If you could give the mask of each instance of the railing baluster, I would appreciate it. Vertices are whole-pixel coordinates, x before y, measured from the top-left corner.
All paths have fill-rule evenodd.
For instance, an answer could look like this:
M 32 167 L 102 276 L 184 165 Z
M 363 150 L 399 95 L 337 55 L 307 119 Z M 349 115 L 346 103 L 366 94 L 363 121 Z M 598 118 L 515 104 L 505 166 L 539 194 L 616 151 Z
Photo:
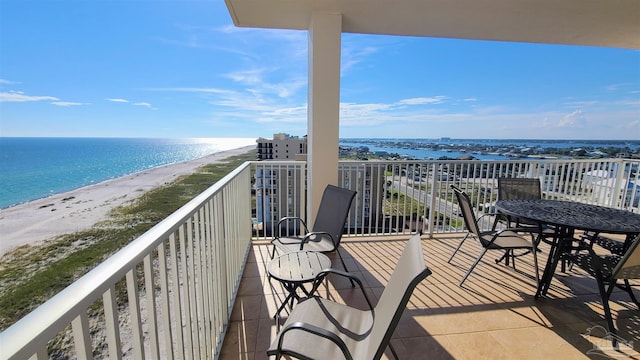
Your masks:
M 189 218 L 179 234 L 181 257 L 181 279 L 180 277 L 182 293 L 182 313 L 184 324 L 184 329 L 183 333 L 185 342 L 185 353 L 184 357 L 187 359 L 192 359 L 194 358 L 192 338 L 193 328 L 192 330 L 191 307 L 191 289 L 192 283 L 191 275 L 189 271 L 188 261 L 190 254 L 187 233 L 191 232 L 193 218 Z
M 129 314 L 131 323 L 131 327 L 133 344 L 133 358 L 140 359 L 144 358 L 144 352 L 142 330 L 142 323 L 140 315 L 140 310 L 137 279 L 136 273 L 136 267 L 133 267 L 133 269 L 128 271 L 126 275 L 127 290 L 129 306 Z
M 204 215 L 202 220 L 204 231 L 204 241 L 202 245 L 201 252 L 202 254 L 201 261 L 203 280 L 203 305 L 205 341 L 205 353 L 207 357 L 212 357 L 214 353 L 212 352 L 213 348 L 211 312 L 211 292 L 210 283 L 211 271 L 209 257 L 210 244 L 214 241 L 211 231 L 211 222 L 210 213 L 211 201 L 207 201 L 207 203 L 203 205 Z
M 171 318 L 170 302 L 169 298 L 170 290 L 168 280 L 169 270 L 167 266 L 167 260 L 169 257 L 166 253 L 165 249 L 167 245 L 164 241 L 157 247 L 158 257 L 159 273 L 160 299 L 162 318 L 161 318 L 164 337 L 163 338 L 165 353 L 165 357 L 169 358 L 173 356 L 173 348 Z M 172 267 L 175 267 L 175 262 L 171 261 Z
M 107 343 L 109 351 L 109 359 L 121 359 L 122 357 L 120 333 L 118 318 L 118 311 L 115 285 L 111 285 L 107 291 L 103 295 L 103 303 L 105 319 L 105 323 Z
M 92 346 L 90 336 L 90 328 L 88 318 L 86 311 L 84 311 L 74 318 L 72 322 L 73 337 L 76 351 L 76 355 L 79 360 L 85 360 L 93 358 L 92 351 Z
M 159 352 L 158 331 L 157 317 L 155 299 L 155 290 L 153 262 L 152 256 L 153 252 L 144 257 L 144 271 L 145 293 L 146 300 L 147 330 L 149 342 L 149 346 L 151 358 L 155 360 L 160 358 Z
M 31 355 L 30 360 L 45 360 L 49 359 L 48 353 L 46 348 L 40 348 L 32 357 Z
M 184 297 L 181 297 L 182 292 L 181 279 L 179 276 L 180 266 L 178 259 L 178 251 L 176 247 L 176 238 L 175 232 L 170 235 L 169 240 L 170 249 L 171 269 L 173 303 L 173 310 L 172 315 L 175 332 L 175 343 L 177 347 L 176 359 L 184 359 L 185 352 L 183 328 L 183 318 L 182 314 L 184 310 L 182 305 Z M 180 243 L 180 259 L 184 258 L 184 249 Z M 181 225 L 177 230 L 179 234 L 183 231 L 182 229 L 184 225 Z
M 203 247 L 206 241 L 204 222 L 204 207 L 200 207 L 198 214 L 198 220 L 197 227 L 194 234 L 195 238 L 195 255 L 194 262 L 196 266 L 194 270 L 197 284 L 196 291 L 196 323 L 198 336 L 200 357 L 205 358 L 209 356 L 206 349 L 206 332 L 205 328 L 207 327 L 204 314 L 204 305 L 205 289 L 203 277 L 202 255 Z
M 224 264 L 219 260 L 225 257 L 221 242 L 218 241 L 214 243 L 212 276 L 214 276 L 214 292 L 215 300 L 217 305 L 215 311 L 215 327 L 218 332 L 225 327 L 224 319 L 225 313 L 224 309 L 225 299 L 224 295 L 226 286 L 223 280 L 224 273 L 222 269 Z M 213 216 L 215 220 L 215 223 L 219 225 L 214 230 L 215 238 L 224 238 L 224 229 L 221 225 L 224 220 L 221 215 L 222 209 L 220 209 L 221 199 L 217 198 L 212 201 L 213 211 Z

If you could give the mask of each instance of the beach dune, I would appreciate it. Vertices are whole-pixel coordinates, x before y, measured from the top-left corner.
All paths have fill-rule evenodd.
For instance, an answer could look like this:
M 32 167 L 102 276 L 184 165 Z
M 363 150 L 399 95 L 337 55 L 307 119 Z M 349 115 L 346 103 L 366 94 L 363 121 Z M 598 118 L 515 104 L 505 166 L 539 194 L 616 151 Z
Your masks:
M 219 162 L 228 157 L 245 153 L 256 148 L 254 145 L 211 154 L 205 157 L 185 162 L 155 168 L 99 183 L 63 193 L 0 210 L 0 257 L 20 246 L 37 244 L 60 235 L 86 230 L 107 218 L 112 209 L 129 203 L 138 198 L 147 191 L 172 182 L 181 176 L 190 174 L 200 167 L 209 164 Z

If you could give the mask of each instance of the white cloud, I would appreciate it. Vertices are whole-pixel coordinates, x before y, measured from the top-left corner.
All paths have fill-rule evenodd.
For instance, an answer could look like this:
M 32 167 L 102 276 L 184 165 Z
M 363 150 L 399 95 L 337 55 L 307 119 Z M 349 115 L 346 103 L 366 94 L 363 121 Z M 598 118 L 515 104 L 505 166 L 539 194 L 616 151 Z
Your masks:
M 413 98 L 403 99 L 399 101 L 399 104 L 410 105 L 432 104 L 438 104 L 443 103 L 443 100 L 447 97 L 443 96 L 436 96 L 434 97 L 425 97 Z
M 572 112 L 572 113 L 564 115 L 557 124 L 558 127 L 583 127 L 584 123 L 583 111 L 579 109 Z
M 632 100 L 624 100 L 618 101 L 614 104 L 620 105 L 627 106 L 634 106 L 632 107 L 640 106 L 640 99 L 636 100 L 636 99 Z
M 265 69 L 254 69 L 250 70 L 239 71 L 225 74 L 221 75 L 236 82 L 249 85 L 258 84 L 262 82 L 263 74 L 265 71 Z
M 605 90 L 609 92 L 615 92 L 634 85 L 633 83 L 620 83 L 616 84 L 612 84 L 605 86 Z
M 299 107 L 278 108 L 268 111 L 263 112 L 262 115 L 257 118 L 257 121 L 262 123 L 267 122 L 272 122 L 295 123 L 297 122 L 302 123 L 307 120 L 307 106 L 297 106 Z
M 146 107 L 153 110 L 157 110 L 157 108 L 154 108 L 150 103 L 146 102 L 136 102 L 138 103 L 134 103 L 131 105 L 138 106 Z
M 23 102 L 46 101 L 56 101 L 60 99 L 52 96 L 33 96 L 25 95 L 21 92 L 12 91 L 10 92 L 0 92 L 0 102 Z
M 354 45 L 350 45 L 347 43 L 343 48 L 341 52 L 342 53 L 341 66 L 341 75 L 343 75 L 350 70 L 355 66 L 360 63 L 365 61 L 365 58 L 369 56 L 378 52 L 378 48 L 371 46 L 366 46 L 361 48 Z
M 574 101 L 570 102 L 567 102 L 564 104 L 568 107 L 573 108 L 582 108 L 594 106 L 598 105 L 598 102 L 596 101 Z
M 640 130 L 640 120 L 635 120 L 628 123 L 627 126 L 629 129 L 636 130 L 636 131 Z
M 55 101 L 55 102 L 50 103 L 57 106 L 67 107 L 70 106 L 75 106 L 88 105 L 88 103 L 70 102 L 59 101 Z
M 0 79 L 0 84 L 18 84 L 20 83 L 16 82 L 4 79 Z
M 233 81 L 244 85 L 251 86 L 251 88 L 246 89 L 246 91 L 260 97 L 262 96 L 275 95 L 281 98 L 287 98 L 293 96 L 299 92 L 299 90 L 305 88 L 307 84 L 307 77 L 297 76 L 290 77 L 280 82 L 272 83 L 264 80 L 265 74 L 277 71 L 277 69 L 253 69 L 251 70 L 239 71 L 225 74 L 222 76 Z
M 124 99 L 118 98 L 107 98 L 109 99 L 105 99 L 108 101 L 122 103 L 128 103 L 129 101 Z
M 187 87 L 176 87 L 172 88 L 149 88 L 145 90 L 152 91 L 178 92 L 208 93 L 217 94 L 223 94 L 230 93 L 233 91 L 223 89 L 213 88 L 209 88 Z
M 244 33 L 254 31 L 254 29 L 252 28 L 237 27 L 233 24 L 229 24 L 227 25 L 219 28 L 219 31 L 226 34 L 240 33 Z

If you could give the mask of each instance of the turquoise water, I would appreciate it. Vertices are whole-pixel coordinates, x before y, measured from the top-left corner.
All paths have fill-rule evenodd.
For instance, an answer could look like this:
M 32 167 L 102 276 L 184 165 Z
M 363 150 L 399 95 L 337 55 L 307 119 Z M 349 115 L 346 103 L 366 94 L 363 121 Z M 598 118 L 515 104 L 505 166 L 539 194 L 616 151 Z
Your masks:
M 156 167 L 195 159 L 217 152 L 255 144 L 255 138 L 160 139 L 120 138 L 12 138 L 0 137 L 0 209 L 51 195 L 68 191 L 114 178 Z M 601 146 L 628 147 L 636 150 L 640 145 L 640 141 L 627 142 L 605 141 L 551 141 L 529 140 L 501 140 L 419 139 L 341 139 L 339 144 L 360 146 L 366 144 L 373 151 L 382 150 L 421 158 L 437 158 L 444 155 L 451 157 L 459 156 L 463 153 L 404 148 L 389 146 L 397 141 L 408 142 L 414 145 L 425 145 L 444 142 L 449 143 L 500 145 L 559 147 L 596 147 Z M 500 155 L 472 155 L 483 160 L 502 159 L 507 158 Z
M 150 139 L 128 138 L 0 138 L 0 209 L 28 201 L 71 190 L 129 174 L 160 166 L 196 159 L 213 153 L 255 144 L 255 139 L 236 138 L 215 139 Z

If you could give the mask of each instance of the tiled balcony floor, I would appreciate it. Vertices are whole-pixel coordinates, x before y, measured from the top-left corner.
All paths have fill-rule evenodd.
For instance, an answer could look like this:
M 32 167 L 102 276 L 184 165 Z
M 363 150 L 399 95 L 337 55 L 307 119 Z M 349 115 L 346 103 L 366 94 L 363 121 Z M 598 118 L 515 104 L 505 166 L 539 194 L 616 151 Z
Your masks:
M 619 335 L 622 339 L 633 342 L 635 346 L 620 353 L 607 348 L 611 344 L 603 339 L 604 333 L 597 327 L 588 336 L 587 331 L 597 325 L 606 327 L 601 303 L 594 280 L 577 268 L 564 274 L 558 269 L 546 298 L 536 299 L 531 254 L 516 259 L 517 271 L 494 262 L 499 252 L 488 252 L 461 289 L 457 284 L 479 252 L 479 246 L 473 241 L 466 241 L 461 250 L 449 265 L 447 260 L 463 234 L 442 234 L 430 240 L 423 234 L 423 251 L 427 264 L 433 273 L 416 288 L 391 341 L 400 359 L 525 359 L 640 358 L 640 312 L 624 292 L 616 290 L 611 305 Z M 270 246 L 265 242 L 253 243 L 221 354 L 221 359 L 265 359 L 267 348 L 277 332 L 273 316 L 277 307 L 285 296 L 282 287 L 274 279 L 272 288 L 267 280 L 265 266 L 269 259 Z M 394 237 L 372 238 L 343 238 L 342 253 L 351 272 L 362 279 L 370 297 L 375 303 L 381 294 L 403 248 L 405 238 Z M 329 277 L 328 289 L 322 286 L 319 294 L 341 302 L 361 306 L 365 303 L 358 288 L 352 289 L 348 281 Z M 547 249 L 543 247 L 539 259 L 540 272 L 546 263 Z M 332 257 L 334 266 L 340 268 L 339 258 Z

